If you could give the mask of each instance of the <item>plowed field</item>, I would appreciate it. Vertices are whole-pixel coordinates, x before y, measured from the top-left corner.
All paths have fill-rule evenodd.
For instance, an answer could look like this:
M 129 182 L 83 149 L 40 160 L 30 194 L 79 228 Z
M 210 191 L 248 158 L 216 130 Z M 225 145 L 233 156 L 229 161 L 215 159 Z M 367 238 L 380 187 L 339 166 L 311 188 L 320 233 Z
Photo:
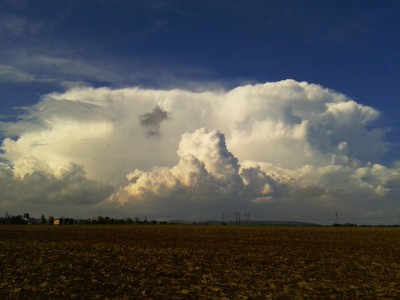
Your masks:
M 338 228 L 282 227 L 200 226 L 173 225 L 54 226 L 39 225 L 35 226 L 0 226 L 0 299 L 309 299 L 400 299 L 400 228 Z

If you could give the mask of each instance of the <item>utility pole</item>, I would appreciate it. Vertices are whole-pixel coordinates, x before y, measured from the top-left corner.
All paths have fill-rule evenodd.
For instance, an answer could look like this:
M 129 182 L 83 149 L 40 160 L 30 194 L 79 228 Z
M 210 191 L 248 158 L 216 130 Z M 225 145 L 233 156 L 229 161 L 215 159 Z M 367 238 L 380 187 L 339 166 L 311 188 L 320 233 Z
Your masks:
M 240 225 L 240 212 L 236 212 L 236 224 L 239 225 Z
M 250 213 L 247 213 L 246 211 L 245 216 L 245 221 L 246 225 L 249 225 L 250 219 Z

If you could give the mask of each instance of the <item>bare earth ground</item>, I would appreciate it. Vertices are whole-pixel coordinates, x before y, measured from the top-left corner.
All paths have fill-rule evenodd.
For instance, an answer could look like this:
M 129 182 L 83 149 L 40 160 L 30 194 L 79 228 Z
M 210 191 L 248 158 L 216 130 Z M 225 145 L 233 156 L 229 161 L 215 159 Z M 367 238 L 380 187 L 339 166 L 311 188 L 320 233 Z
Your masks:
M 0 226 L 0 299 L 400 299 L 400 228 L 341 228 L 275 227 L 204 226 L 168 225 L 58 226 L 5 226 Z

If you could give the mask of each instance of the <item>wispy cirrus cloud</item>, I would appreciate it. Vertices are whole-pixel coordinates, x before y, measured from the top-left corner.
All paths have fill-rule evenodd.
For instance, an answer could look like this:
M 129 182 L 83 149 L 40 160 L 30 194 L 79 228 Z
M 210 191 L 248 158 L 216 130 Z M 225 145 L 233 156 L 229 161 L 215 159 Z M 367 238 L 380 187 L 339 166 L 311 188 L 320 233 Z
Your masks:
M 7 37 L 19 37 L 29 35 L 34 35 L 40 32 L 44 27 L 42 22 L 36 21 L 31 20 L 25 17 L 14 14 L 0 13 L 0 39 Z
M 11 82 L 33 82 L 38 81 L 37 77 L 35 75 L 25 72 L 14 67 L 2 64 L 0 64 L 0 81 Z
M 127 86 L 133 83 L 140 86 L 151 86 L 168 87 L 177 85 L 181 87 L 201 88 L 209 86 L 217 86 L 219 83 L 211 83 L 206 79 L 202 84 L 201 80 L 197 80 L 211 75 L 210 71 L 200 67 L 189 67 L 177 64 L 171 69 L 169 65 L 159 66 L 144 63 L 139 60 L 131 60 L 127 61 L 121 60 L 110 62 L 104 56 L 97 54 L 97 59 L 94 57 L 87 59 L 85 57 L 75 58 L 71 58 L 71 54 L 65 49 L 52 49 L 52 46 L 43 46 L 38 49 L 32 48 L 30 51 L 28 45 L 26 49 L 3 50 L 3 56 L 7 59 L 7 64 L 0 65 L 0 81 L 12 83 L 30 83 L 34 82 L 39 83 L 48 84 L 50 90 L 56 87 L 64 87 L 92 85 Z M 48 52 L 52 52 L 52 54 L 45 54 Z

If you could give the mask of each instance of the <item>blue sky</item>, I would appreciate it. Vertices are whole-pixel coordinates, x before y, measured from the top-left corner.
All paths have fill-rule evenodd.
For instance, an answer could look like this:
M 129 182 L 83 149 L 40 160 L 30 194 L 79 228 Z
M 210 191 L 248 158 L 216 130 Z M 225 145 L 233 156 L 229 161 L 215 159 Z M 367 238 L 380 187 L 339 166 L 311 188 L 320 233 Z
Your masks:
M 136 84 L 154 86 L 182 85 L 189 81 L 220 82 L 231 85 L 248 81 L 253 82 L 275 81 L 290 78 L 312 82 L 340 91 L 361 102 L 385 110 L 394 109 L 399 91 L 399 63 L 398 54 L 400 49 L 398 16 L 400 12 L 400 4 L 394 1 L 158 1 L 3 1 L 0 7 L 2 18 L 0 26 L 2 64 L 11 67 L 36 79 L 21 84 L 16 78 L 2 78 L 2 102 L 12 106 L 13 101 L 20 103 L 30 103 L 37 94 L 52 90 L 63 81 L 84 81 L 90 84 L 107 85 L 129 85 Z M 70 70 L 57 59 L 84 65 L 82 70 Z M 25 91 L 22 96 L 11 94 L 17 87 Z M 53 84 L 39 81 L 51 80 Z M 11 89 L 11 84 L 20 84 Z
M 365 125 L 366 130 L 363 134 L 371 135 L 370 144 L 349 148 L 353 158 L 366 163 L 378 163 L 393 169 L 399 159 L 400 128 L 398 96 L 400 92 L 400 23 L 400 2 L 396 1 L 152 1 L 51 1 L 5 0 L 0 2 L 0 114 L 3 162 L 16 172 L 19 159 L 26 158 L 27 154 L 6 145 L 7 138 L 22 144 L 23 137 L 37 129 L 38 124 L 49 124 L 49 115 L 40 115 L 51 101 L 48 95 L 56 93 L 64 98 L 71 96 L 75 88 L 86 89 L 79 94 L 89 99 L 87 105 L 101 105 L 91 98 L 102 88 L 115 92 L 139 87 L 152 93 L 156 90 L 165 92 L 178 89 L 195 93 L 206 92 L 227 92 L 235 88 L 291 79 L 296 81 L 289 88 L 301 82 L 318 85 L 346 96 L 345 102 L 352 101 L 366 108 L 373 108 L 377 115 L 367 122 L 363 119 L 349 130 L 348 138 L 362 134 L 355 129 Z M 168 105 L 152 100 L 155 107 L 132 108 L 136 115 L 149 116 L 159 140 L 163 137 L 162 126 L 174 118 L 174 112 L 168 110 Z M 89 173 L 87 180 L 94 178 L 81 155 L 69 156 L 55 151 L 51 156 L 39 160 L 51 164 L 55 156 L 63 158 L 63 162 L 76 163 Z M 89 107 L 51 106 L 52 117 L 70 113 L 70 119 L 80 120 L 75 112 L 86 110 L 88 115 L 96 115 Z M 174 159 L 160 159 L 151 165 L 138 158 L 130 167 L 148 171 L 159 163 L 169 167 L 173 166 Z M 290 169 L 298 168 L 300 164 L 288 166 L 279 162 L 274 153 L 262 160 Z M 307 145 L 328 151 L 322 136 L 320 140 L 310 138 Z M 225 132 L 228 149 L 235 148 L 235 136 L 233 132 Z M 238 160 L 255 160 L 237 146 Z M 179 142 L 179 137 L 171 145 L 171 158 L 175 155 Z M 366 154 L 361 147 L 385 149 Z M 350 145 L 356 142 L 337 139 L 338 146 L 342 141 Z M 209 127 L 219 122 L 213 122 L 198 125 Z M 112 119 L 111 108 L 105 113 Z M 209 130 L 223 130 L 221 125 Z M 170 114 L 170 118 L 156 118 Z M 89 88 L 95 89 L 92 95 Z

